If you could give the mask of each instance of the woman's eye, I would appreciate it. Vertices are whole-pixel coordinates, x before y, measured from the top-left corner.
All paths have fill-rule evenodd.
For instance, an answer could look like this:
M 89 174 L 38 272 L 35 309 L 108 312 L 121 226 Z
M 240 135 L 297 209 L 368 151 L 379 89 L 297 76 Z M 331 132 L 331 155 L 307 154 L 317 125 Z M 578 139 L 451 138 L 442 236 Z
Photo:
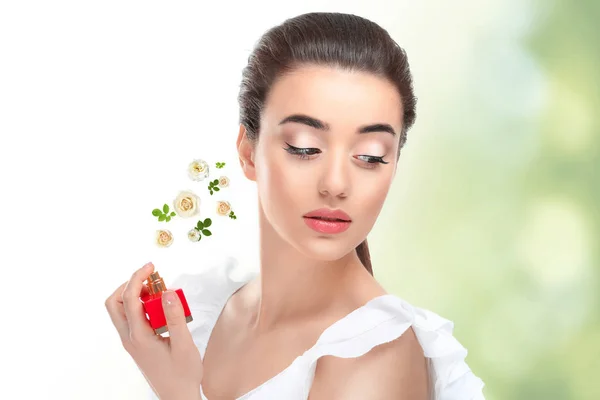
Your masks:
M 286 143 L 288 147 L 284 148 L 287 152 L 291 154 L 296 155 L 301 159 L 308 159 L 310 155 L 321 153 L 320 149 L 314 148 L 301 148 L 295 147 L 286 142 Z
M 384 164 L 388 164 L 389 162 L 384 161 L 383 158 L 384 156 L 379 157 L 377 156 L 376 156 L 361 155 L 356 157 L 371 164 L 378 163 Z

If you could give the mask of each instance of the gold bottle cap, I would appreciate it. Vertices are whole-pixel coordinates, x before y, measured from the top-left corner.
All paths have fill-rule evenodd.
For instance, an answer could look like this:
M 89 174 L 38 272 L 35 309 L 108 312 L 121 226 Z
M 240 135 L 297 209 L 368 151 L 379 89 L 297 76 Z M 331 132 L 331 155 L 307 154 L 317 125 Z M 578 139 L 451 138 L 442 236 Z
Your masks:
M 157 271 L 153 271 L 155 272 L 151 273 L 147 280 L 146 286 L 148 287 L 148 291 L 150 295 L 166 291 L 167 289 L 162 277 L 161 278 L 159 274 Z

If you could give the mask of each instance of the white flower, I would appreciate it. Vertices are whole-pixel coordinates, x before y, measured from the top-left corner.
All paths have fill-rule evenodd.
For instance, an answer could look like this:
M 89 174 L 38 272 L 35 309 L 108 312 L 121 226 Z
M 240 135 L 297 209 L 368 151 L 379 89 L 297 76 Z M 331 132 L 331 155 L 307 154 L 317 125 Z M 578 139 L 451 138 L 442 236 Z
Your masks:
M 229 184 L 229 178 L 225 176 L 221 176 L 219 179 L 218 186 L 222 188 L 225 187 L 227 187 Z
M 188 239 L 193 242 L 196 242 L 200 240 L 200 234 L 198 230 L 194 228 L 195 229 L 191 229 L 188 233 Z
M 231 207 L 229 202 L 225 201 L 218 201 L 217 204 L 217 213 L 220 215 L 224 216 L 228 215 L 231 210 Z
M 197 195 L 190 191 L 181 191 L 174 201 L 173 204 L 176 211 L 178 215 L 184 218 L 188 218 L 197 215 L 200 211 L 199 207 L 200 203 L 200 199 Z
M 209 164 L 205 161 L 200 159 L 196 159 L 191 162 L 188 166 L 188 174 L 189 178 L 195 181 L 202 181 L 209 176 Z
M 155 235 L 156 244 L 160 247 L 168 247 L 172 244 L 173 240 L 173 238 L 172 233 L 168 230 L 156 230 L 156 237 Z

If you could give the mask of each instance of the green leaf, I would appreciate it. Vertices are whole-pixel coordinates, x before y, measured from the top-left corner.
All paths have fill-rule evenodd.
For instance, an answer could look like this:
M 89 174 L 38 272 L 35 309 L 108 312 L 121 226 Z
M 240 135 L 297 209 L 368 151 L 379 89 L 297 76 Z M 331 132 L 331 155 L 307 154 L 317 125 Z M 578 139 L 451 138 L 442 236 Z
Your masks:
M 163 207 L 163 211 L 165 214 L 169 213 L 169 206 L 166 204 L 165 203 Z
M 171 216 L 166 216 L 166 222 L 169 222 L 171 220 Z
M 216 191 L 220 191 L 220 188 L 218 187 L 214 187 L 213 190 Z
M 212 181 L 213 185 L 218 185 L 219 181 L 218 179 L 214 179 L 216 180 Z
M 158 219 L 160 221 L 164 221 L 166 218 L 166 216 L 164 215 L 160 215 Z
M 199 229 L 200 230 L 204 228 L 204 225 L 202 221 L 200 219 L 197 224 L 197 226 Z
M 206 218 L 203 223 L 203 226 L 206 227 L 210 227 L 212 223 L 212 220 L 210 218 Z
M 211 189 L 210 194 L 211 195 L 213 195 L 213 191 Z
M 202 233 L 206 236 L 211 236 L 212 234 L 210 230 L 204 229 L 203 228 Z
M 155 208 L 152 212 L 153 217 L 154 216 L 158 216 L 162 213 L 161 212 L 158 208 L 156 210 Z
M 175 212 L 171 212 L 171 214 L 170 214 L 172 217 L 177 215 L 176 214 Z

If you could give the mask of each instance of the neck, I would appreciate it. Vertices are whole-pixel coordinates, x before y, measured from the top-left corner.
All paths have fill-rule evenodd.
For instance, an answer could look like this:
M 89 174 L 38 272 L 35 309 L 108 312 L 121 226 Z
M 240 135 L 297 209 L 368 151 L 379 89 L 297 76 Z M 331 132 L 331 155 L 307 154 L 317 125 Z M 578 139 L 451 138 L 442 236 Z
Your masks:
M 267 220 L 259 205 L 260 243 L 260 278 L 255 281 L 255 290 L 251 291 L 256 294 L 253 310 L 252 329 L 256 332 L 265 332 L 273 329 L 277 326 L 291 322 L 295 325 L 300 321 L 309 320 L 320 313 L 325 313 L 349 296 L 346 294 L 361 290 L 356 282 L 370 282 L 372 278 L 360 261 L 355 250 L 336 260 L 320 260 L 306 256 L 280 237 Z

